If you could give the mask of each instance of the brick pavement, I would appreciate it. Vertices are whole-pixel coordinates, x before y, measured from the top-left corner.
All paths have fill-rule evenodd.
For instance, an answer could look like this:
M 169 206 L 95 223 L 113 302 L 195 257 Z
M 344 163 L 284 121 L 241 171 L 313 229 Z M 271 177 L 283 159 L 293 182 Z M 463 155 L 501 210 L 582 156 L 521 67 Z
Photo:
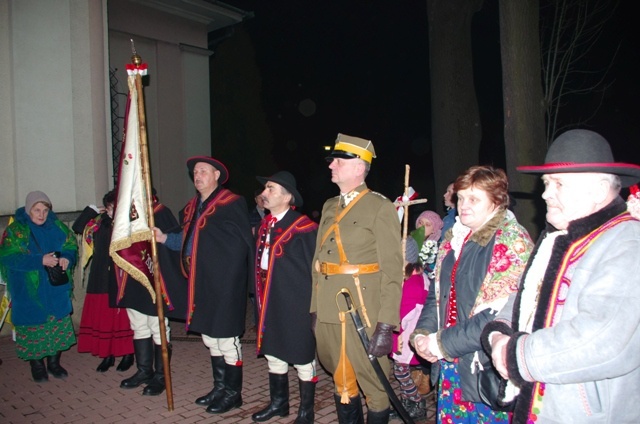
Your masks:
M 255 346 L 250 331 L 243 339 L 244 371 L 243 399 L 244 403 L 242 407 L 221 415 L 207 414 L 204 408 L 193 403 L 196 398 L 208 392 L 212 385 L 211 367 L 207 350 L 197 337 L 181 333 L 182 324 L 172 323 L 173 360 L 171 364 L 174 408 L 170 413 L 167 408 L 167 398 L 165 394 L 155 397 L 141 396 L 142 388 L 127 390 L 119 388 L 120 381 L 135 373 L 134 367 L 125 373 L 116 372 L 115 367 L 102 374 L 94 371 L 101 360 L 88 354 L 79 354 L 76 347 L 62 354 L 61 363 L 69 372 L 67 380 L 59 380 L 51 377 L 48 383 L 38 384 L 32 381 L 29 364 L 16 357 L 12 340 L 9 336 L 0 337 L 0 358 L 4 361 L 0 367 L 0 422 L 20 424 L 27 423 L 178 423 L 251 423 L 251 414 L 261 409 L 268 401 L 268 381 L 266 361 L 255 356 Z M 315 423 L 337 423 L 333 396 L 332 383 L 329 376 L 319 367 L 319 381 L 317 385 L 315 404 Z M 292 423 L 295 419 L 299 403 L 299 396 L 296 372 L 292 367 L 289 372 L 291 413 L 288 417 L 271 419 L 268 423 Z M 434 405 L 431 397 L 428 421 L 422 423 L 433 423 Z M 397 419 L 392 423 L 402 423 Z

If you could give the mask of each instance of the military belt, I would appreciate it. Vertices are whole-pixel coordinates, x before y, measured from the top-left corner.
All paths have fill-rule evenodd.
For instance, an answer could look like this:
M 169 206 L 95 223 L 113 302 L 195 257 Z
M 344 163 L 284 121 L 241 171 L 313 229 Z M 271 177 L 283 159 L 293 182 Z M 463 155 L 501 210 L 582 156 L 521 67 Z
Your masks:
M 323 262 L 320 265 L 320 272 L 324 275 L 328 275 L 345 274 L 350 275 L 369 274 L 378 272 L 380 268 L 378 263 L 364 264 L 352 264 L 348 263 L 338 264 Z

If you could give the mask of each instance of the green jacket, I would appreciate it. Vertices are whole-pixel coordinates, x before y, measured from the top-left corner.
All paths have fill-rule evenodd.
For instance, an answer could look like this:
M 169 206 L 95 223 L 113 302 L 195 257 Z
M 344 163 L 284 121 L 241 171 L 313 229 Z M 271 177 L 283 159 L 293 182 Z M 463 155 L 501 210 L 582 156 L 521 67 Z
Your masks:
M 379 322 L 400 326 L 399 309 L 403 276 L 403 263 L 401 247 L 400 225 L 397 213 L 392 203 L 384 196 L 375 192 L 367 192 L 351 209 L 339 223 L 340 235 L 347 259 L 350 264 L 365 264 L 378 263 L 381 269 L 377 272 L 359 275 L 362 298 L 366 309 L 366 313 L 373 327 Z M 336 296 L 343 287 L 350 290 L 354 304 L 360 306 L 360 300 L 353 276 L 342 274 L 325 276 L 319 272 L 319 264 L 323 262 L 339 264 L 340 262 L 335 234 L 331 233 L 321 245 L 321 242 L 326 231 L 334 222 L 336 216 L 342 209 L 339 195 L 326 201 L 323 208 L 313 262 L 313 291 L 310 311 L 317 313 L 317 322 L 340 324 L 339 311 L 336 301 Z M 344 299 L 341 294 L 338 298 L 341 310 L 346 310 Z M 364 183 L 355 190 L 361 192 L 367 188 Z M 364 323 L 365 318 L 361 309 L 359 310 Z

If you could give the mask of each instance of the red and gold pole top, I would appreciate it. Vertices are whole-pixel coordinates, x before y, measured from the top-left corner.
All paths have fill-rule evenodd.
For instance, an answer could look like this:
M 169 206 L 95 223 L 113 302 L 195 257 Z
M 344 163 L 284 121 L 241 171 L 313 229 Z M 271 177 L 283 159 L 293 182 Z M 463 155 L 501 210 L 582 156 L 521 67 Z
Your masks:
M 126 64 L 126 68 L 128 75 L 134 75 L 138 74 L 143 75 L 147 75 L 147 64 L 142 62 L 141 57 L 137 54 L 133 40 L 131 38 L 131 46 L 133 54 L 131 58 L 132 64 Z

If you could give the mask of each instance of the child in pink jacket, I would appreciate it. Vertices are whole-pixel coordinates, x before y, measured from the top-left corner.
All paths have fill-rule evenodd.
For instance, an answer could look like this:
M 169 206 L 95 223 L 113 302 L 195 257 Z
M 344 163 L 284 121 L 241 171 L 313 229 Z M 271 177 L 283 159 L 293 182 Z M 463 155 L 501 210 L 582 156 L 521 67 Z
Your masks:
M 418 258 L 418 250 L 416 241 L 412 238 L 407 238 L 406 253 L 405 279 L 403 284 L 400 311 L 401 323 L 399 336 L 394 333 L 394 345 L 398 348 L 392 355 L 394 362 L 394 374 L 400 385 L 402 403 L 412 419 L 420 419 L 426 417 L 426 401 L 419 392 L 411 376 L 411 366 L 420 365 L 409 343 L 409 336 L 413 331 L 420 315 L 428 293 L 429 281 Z

